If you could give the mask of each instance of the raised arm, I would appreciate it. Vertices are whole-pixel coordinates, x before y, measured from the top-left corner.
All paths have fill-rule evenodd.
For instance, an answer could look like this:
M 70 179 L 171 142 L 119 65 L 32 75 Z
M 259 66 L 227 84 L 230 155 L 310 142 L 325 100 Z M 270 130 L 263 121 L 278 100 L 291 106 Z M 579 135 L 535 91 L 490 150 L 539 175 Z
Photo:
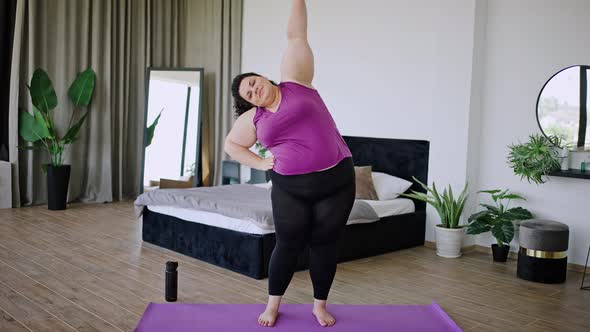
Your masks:
M 287 34 L 288 44 L 282 60 L 281 69 L 281 81 L 295 81 L 310 86 L 314 75 L 314 63 L 313 54 L 307 39 L 307 10 L 305 0 L 292 0 L 292 6 L 288 24 Z

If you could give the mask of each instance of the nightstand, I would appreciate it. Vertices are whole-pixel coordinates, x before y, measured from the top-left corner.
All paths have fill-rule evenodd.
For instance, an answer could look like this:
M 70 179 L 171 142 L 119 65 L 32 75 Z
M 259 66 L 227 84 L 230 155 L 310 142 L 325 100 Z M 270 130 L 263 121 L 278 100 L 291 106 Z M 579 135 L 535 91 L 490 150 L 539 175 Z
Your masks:
M 269 176 L 268 172 L 255 169 L 242 165 L 238 162 L 233 160 L 226 160 L 222 162 L 222 185 L 244 183 L 252 184 L 263 183 L 267 183 L 269 180 Z M 250 177 L 248 181 L 247 177 L 247 173 L 249 169 Z M 244 180 L 242 174 L 244 172 L 246 177 Z
M 235 184 L 240 183 L 241 175 L 240 170 L 241 166 L 239 162 L 231 160 L 223 160 L 222 163 L 222 185 Z
M 268 172 L 256 169 L 251 168 L 250 171 L 250 180 L 247 182 L 251 184 L 262 183 L 266 183 L 270 180 Z

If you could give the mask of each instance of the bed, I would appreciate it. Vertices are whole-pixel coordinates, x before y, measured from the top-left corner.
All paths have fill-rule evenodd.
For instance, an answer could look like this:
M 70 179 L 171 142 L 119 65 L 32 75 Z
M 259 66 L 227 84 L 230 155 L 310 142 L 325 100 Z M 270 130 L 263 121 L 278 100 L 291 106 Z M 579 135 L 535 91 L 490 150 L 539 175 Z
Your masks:
M 267 278 L 268 263 L 275 243 L 275 235 L 271 230 L 253 227 L 248 223 L 204 211 L 189 211 L 181 207 L 156 205 L 144 208 L 142 215 L 142 237 L 145 241 L 256 279 Z M 354 222 L 347 224 L 339 250 L 339 262 L 369 257 L 424 244 L 426 216 L 426 207 L 424 203 L 403 198 L 398 198 L 389 202 L 373 202 L 372 207 L 377 211 L 381 211 L 378 220 L 369 222 Z M 354 164 L 358 166 L 372 165 L 373 171 L 387 173 L 414 182 L 410 190 L 425 192 L 419 185 L 412 180 L 412 175 L 426 184 L 428 169 L 429 141 L 343 136 L 352 153 Z M 307 269 L 309 252 L 306 247 L 298 259 L 297 270 Z

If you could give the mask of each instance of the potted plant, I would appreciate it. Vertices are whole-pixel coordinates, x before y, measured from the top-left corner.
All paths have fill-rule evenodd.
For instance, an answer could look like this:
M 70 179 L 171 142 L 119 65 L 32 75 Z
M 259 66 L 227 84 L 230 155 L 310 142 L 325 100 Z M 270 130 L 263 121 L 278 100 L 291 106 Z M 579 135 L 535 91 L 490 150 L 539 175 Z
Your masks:
M 467 183 L 459 196 L 455 199 L 450 184 L 440 195 L 435 184 L 430 188 L 414 177 L 412 178 L 425 189 L 427 193 L 418 192 L 413 190 L 410 194 L 400 194 L 403 196 L 421 201 L 426 202 L 435 208 L 439 215 L 441 220 L 441 224 L 436 225 L 435 230 L 437 255 L 446 258 L 456 258 L 461 256 L 461 251 L 465 230 L 463 225 L 459 225 L 460 218 L 468 195 L 467 188 Z
M 76 109 L 87 107 L 90 103 L 93 94 L 95 83 L 95 72 L 90 68 L 78 74 L 68 90 L 68 96 L 75 108 L 71 115 L 67 129 L 63 135 L 59 134 L 52 116 L 53 111 L 58 103 L 57 97 L 51 81 L 47 73 L 41 69 L 35 69 L 29 86 L 27 86 L 31 97 L 33 114 L 25 110 L 19 111 L 19 134 L 25 140 L 34 144 L 20 147 L 20 148 L 29 149 L 45 148 L 49 154 L 50 162 L 42 166 L 47 175 L 48 209 L 53 210 L 62 210 L 66 208 L 70 172 L 71 166 L 64 164 L 63 153 L 68 145 L 73 143 L 78 137 L 79 132 L 88 114 L 87 110 L 82 116 Z
M 493 260 L 499 262 L 506 262 L 510 247 L 510 243 L 514 236 L 515 226 L 512 222 L 534 218 L 528 210 L 520 207 L 509 208 L 510 200 L 525 200 L 524 198 L 516 194 L 509 193 L 508 190 L 503 190 L 496 189 L 492 190 L 483 190 L 478 193 L 489 193 L 495 205 L 479 204 L 487 209 L 476 213 L 469 217 L 469 222 L 466 233 L 474 235 L 490 231 L 498 243 L 492 245 Z
M 265 157 L 266 159 L 266 153 L 268 150 L 267 148 L 262 145 L 258 140 L 255 144 L 255 148 L 257 149 L 258 153 L 259 156 L 264 159 Z
M 268 172 L 252 168 L 251 169 L 251 178 L 249 182 L 252 183 L 259 183 L 266 182 L 270 181 Z M 259 141 L 257 141 L 254 146 L 257 151 L 257 153 L 260 157 L 264 159 L 266 158 L 266 154 L 268 151 L 268 149 L 262 145 Z
M 194 178 L 196 175 L 197 168 L 196 167 L 196 162 L 193 162 L 190 166 L 185 169 L 185 176 L 188 176 L 187 182 L 194 183 Z
M 558 158 L 559 154 L 560 139 L 556 136 L 551 136 L 547 137 L 539 134 L 534 134 L 529 136 L 529 141 L 525 143 L 515 144 L 509 146 L 510 151 L 508 158 L 508 162 L 516 175 L 520 175 L 521 179 L 526 178 L 529 183 L 532 182 L 539 184 L 546 182 L 545 178 L 551 173 L 560 169 L 560 163 Z

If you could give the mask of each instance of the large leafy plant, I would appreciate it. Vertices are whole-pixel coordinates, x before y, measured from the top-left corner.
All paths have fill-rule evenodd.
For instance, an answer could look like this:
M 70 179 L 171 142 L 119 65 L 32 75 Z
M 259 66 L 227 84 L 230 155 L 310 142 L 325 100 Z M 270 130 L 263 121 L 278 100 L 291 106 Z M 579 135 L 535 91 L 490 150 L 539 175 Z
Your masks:
M 539 184 L 546 182 L 545 178 L 552 172 L 560 169 L 560 164 L 558 158 L 558 152 L 556 148 L 560 146 L 560 139 L 555 136 L 551 136 L 547 137 L 539 134 L 534 134 L 529 136 L 529 141 L 525 143 L 509 145 L 510 153 L 509 151 L 508 162 L 516 175 L 520 175 L 521 179 L 526 178 L 529 183 L 532 182 Z
M 452 189 L 450 185 L 443 190 L 442 194 L 439 193 L 434 182 L 431 188 L 414 177 L 412 178 L 426 190 L 426 193 L 419 192 L 412 190 L 411 194 L 400 194 L 403 196 L 421 201 L 426 202 L 436 209 L 441 219 L 442 227 L 451 229 L 460 228 L 459 223 L 461 214 L 462 214 L 466 200 L 468 196 L 467 187 L 468 187 L 467 183 L 458 197 L 455 199 Z
M 89 106 L 94 90 L 96 77 L 94 71 L 90 68 L 78 74 L 69 88 L 67 95 L 75 107 L 71 115 L 65 134 L 60 136 L 56 128 L 52 115 L 58 103 L 57 96 L 52 83 L 47 73 L 41 69 L 35 69 L 30 83 L 27 87 L 32 101 L 32 114 L 25 110 L 21 110 L 19 114 L 19 134 L 25 141 L 32 142 L 34 145 L 22 146 L 20 148 L 31 149 L 45 148 L 50 156 L 50 165 L 59 166 L 63 165 L 63 153 L 68 144 L 72 144 L 78 137 L 79 132 L 88 114 L 88 110 L 81 116 L 79 109 Z
M 493 190 L 483 190 L 478 192 L 483 193 L 489 193 L 495 205 L 479 204 L 487 209 L 476 213 L 475 213 L 468 218 L 469 224 L 467 228 L 467 233 L 474 235 L 490 231 L 495 238 L 498 246 L 502 247 L 503 243 L 508 244 L 513 240 L 515 230 L 513 221 L 524 220 L 533 218 L 532 214 L 527 210 L 521 207 L 509 208 L 510 200 L 525 200 L 524 198 L 516 194 L 509 193 L 508 190 L 503 190 L 495 189 Z
M 146 140 L 147 138 L 146 147 L 150 145 L 151 145 L 152 141 L 154 137 L 156 126 L 157 126 L 162 113 L 164 109 L 162 109 L 158 115 L 152 123 L 152 124 L 145 129 L 147 134 Z

